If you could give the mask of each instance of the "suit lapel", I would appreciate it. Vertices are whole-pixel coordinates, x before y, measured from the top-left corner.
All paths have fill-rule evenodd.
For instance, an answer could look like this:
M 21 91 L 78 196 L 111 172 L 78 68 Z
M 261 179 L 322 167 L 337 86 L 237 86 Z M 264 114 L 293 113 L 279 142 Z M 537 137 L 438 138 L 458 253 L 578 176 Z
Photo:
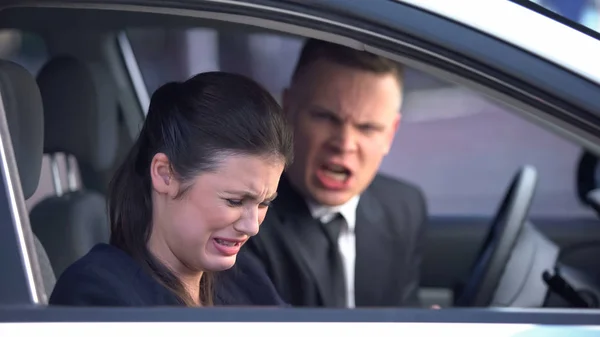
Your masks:
M 395 272 L 392 268 L 394 259 L 394 244 L 391 233 L 387 225 L 384 211 L 381 205 L 367 190 L 362 194 L 357 209 L 356 227 L 355 231 L 356 241 L 355 284 L 355 298 L 356 306 L 371 306 L 376 303 L 384 303 L 383 297 L 389 289 L 388 284 L 391 277 Z
M 322 304 L 327 306 L 333 303 L 332 292 L 328 291 L 324 281 L 328 278 L 329 268 L 327 264 L 326 253 L 313 247 L 327 247 L 327 238 L 320 222 L 312 217 L 304 199 L 295 191 L 285 177 L 286 176 L 282 176 L 278 191 L 278 197 L 274 203 L 280 218 L 283 227 L 281 234 L 282 238 L 299 265 L 311 275 L 321 297 Z M 293 231 L 296 235 L 286 235 L 289 231 Z M 308 303 L 315 301 L 308 299 Z

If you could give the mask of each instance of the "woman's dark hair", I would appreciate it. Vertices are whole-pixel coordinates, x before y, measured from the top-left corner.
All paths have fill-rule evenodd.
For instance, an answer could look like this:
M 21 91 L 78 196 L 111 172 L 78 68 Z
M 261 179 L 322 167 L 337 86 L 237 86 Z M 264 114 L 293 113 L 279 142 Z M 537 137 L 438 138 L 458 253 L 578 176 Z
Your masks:
M 116 172 L 110 184 L 108 203 L 111 228 L 110 243 L 126 252 L 150 271 L 159 282 L 176 294 L 183 304 L 193 306 L 195 302 L 185 290 L 180 280 L 151 254 L 147 248 L 152 228 L 152 190 L 150 174 L 151 161 L 157 153 L 164 153 L 169 159 L 173 173 L 184 187 L 180 194 L 184 194 L 186 187 L 200 173 L 217 169 L 222 154 L 240 154 L 272 156 L 282 158 L 288 165 L 292 159 L 292 135 L 279 105 L 270 94 L 255 82 L 243 76 L 221 72 L 206 72 L 198 75 L 184 82 L 171 82 L 160 87 L 152 96 L 148 113 L 138 138 L 125 161 Z M 200 300 L 202 305 L 213 305 L 212 276 L 204 272 L 200 285 Z

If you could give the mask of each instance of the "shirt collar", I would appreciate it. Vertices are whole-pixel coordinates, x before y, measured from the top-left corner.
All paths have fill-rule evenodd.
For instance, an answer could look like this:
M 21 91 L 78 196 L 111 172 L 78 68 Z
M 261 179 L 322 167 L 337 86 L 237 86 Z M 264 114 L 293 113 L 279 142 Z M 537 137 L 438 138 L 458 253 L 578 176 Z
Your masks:
M 335 214 L 339 213 L 343 216 L 347 223 L 349 231 L 354 231 L 355 226 L 356 222 L 356 212 L 360 196 L 358 195 L 349 200 L 344 204 L 337 206 L 332 207 L 320 205 L 313 202 L 307 199 L 307 205 L 311 214 L 313 218 L 318 219 L 322 222 L 326 223 L 333 219 Z

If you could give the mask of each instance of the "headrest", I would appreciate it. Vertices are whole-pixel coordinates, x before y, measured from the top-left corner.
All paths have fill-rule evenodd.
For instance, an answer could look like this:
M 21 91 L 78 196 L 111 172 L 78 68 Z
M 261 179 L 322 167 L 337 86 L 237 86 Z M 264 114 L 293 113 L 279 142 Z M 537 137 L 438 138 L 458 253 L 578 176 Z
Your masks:
M 61 56 L 52 59 L 41 69 L 37 80 L 43 100 L 45 119 L 45 134 L 44 149 L 45 153 L 65 152 L 75 156 L 79 163 L 99 171 L 111 168 L 116 156 L 118 141 L 118 109 L 115 85 L 112 81 L 108 69 L 97 63 L 85 63 L 71 56 Z
M 37 188 L 41 170 L 43 155 L 44 125 L 44 118 L 42 100 L 38 87 L 34 78 L 27 70 L 12 62 L 0 60 L 0 92 L 15 156 L 25 200 L 33 195 Z

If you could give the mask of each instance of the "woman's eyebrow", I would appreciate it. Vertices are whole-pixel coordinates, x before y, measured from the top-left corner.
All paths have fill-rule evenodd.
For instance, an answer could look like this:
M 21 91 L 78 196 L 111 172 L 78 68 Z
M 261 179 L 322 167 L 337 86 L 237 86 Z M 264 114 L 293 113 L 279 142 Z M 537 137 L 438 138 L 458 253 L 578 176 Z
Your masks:
M 259 201 L 259 196 L 255 193 L 248 191 L 226 191 L 226 193 L 231 194 L 238 195 L 242 197 L 243 199 L 247 199 L 255 201 Z M 275 193 L 268 197 L 263 200 L 269 202 L 274 200 L 277 196 L 277 192 L 275 192 Z

